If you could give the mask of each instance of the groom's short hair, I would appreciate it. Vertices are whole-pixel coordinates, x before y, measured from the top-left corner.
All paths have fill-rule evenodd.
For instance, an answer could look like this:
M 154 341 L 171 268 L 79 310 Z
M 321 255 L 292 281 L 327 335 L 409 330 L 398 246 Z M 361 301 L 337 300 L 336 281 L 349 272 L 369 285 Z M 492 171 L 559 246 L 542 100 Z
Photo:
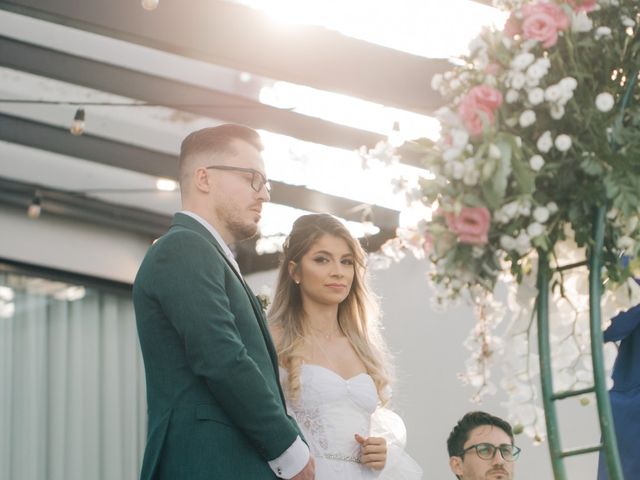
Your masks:
M 192 159 L 202 155 L 206 155 L 211 158 L 211 163 L 214 164 L 220 163 L 216 157 L 221 154 L 234 153 L 234 149 L 233 144 L 235 140 L 243 141 L 254 147 L 259 151 L 263 151 L 263 145 L 260 136 L 256 130 L 239 124 L 223 124 L 218 126 L 205 128 L 195 131 L 190 134 L 182 141 L 179 160 L 179 181 L 183 189 L 193 169 L 193 163 Z
M 508 435 L 513 443 L 514 439 L 512 427 L 508 422 L 500 418 L 485 412 L 479 411 L 474 411 L 466 414 L 460 419 L 449 435 L 447 442 L 449 457 L 460 456 L 463 450 L 465 442 L 468 440 L 470 432 L 477 427 L 486 425 L 498 427 Z

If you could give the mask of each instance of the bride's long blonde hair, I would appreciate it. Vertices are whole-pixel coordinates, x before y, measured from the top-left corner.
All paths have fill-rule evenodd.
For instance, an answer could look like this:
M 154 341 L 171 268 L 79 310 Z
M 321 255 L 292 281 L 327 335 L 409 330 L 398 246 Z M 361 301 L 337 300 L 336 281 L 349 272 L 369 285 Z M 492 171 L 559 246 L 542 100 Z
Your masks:
M 295 403 L 299 399 L 300 391 L 300 370 L 304 360 L 303 353 L 306 338 L 312 333 L 306 319 L 299 287 L 294 281 L 289 272 L 290 261 L 299 265 L 302 258 L 319 238 L 326 234 L 344 239 L 354 257 L 354 277 L 351 289 L 347 297 L 338 307 L 338 325 L 351 344 L 375 383 L 381 403 L 385 404 L 389 398 L 387 387 L 391 380 L 391 366 L 387 349 L 380 332 L 378 301 L 369 290 L 365 261 L 365 254 L 359 243 L 339 220 L 329 214 L 308 214 L 297 219 L 290 234 L 285 241 L 275 294 L 268 316 L 270 322 L 278 332 L 276 348 L 280 365 L 287 370 L 288 376 L 284 386 L 290 400 Z

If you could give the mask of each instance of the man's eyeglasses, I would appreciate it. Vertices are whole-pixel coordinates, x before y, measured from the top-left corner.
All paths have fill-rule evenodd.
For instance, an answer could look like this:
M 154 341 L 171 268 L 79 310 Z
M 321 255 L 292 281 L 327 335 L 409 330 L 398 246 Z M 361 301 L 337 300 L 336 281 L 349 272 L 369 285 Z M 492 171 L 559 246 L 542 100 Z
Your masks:
M 508 444 L 502 444 L 498 446 L 488 443 L 480 443 L 471 446 L 463 450 L 459 456 L 461 457 L 474 448 L 478 457 L 484 460 L 492 460 L 499 449 L 502 457 L 505 461 L 510 462 L 517 460 L 521 450 L 519 447 Z
M 217 165 L 212 166 L 207 166 L 206 169 L 212 169 L 230 171 L 235 171 L 249 173 L 252 175 L 251 180 L 251 186 L 254 191 L 260 192 L 264 186 L 269 193 L 271 190 L 271 185 L 269 181 L 262 173 L 254 169 L 229 166 Z

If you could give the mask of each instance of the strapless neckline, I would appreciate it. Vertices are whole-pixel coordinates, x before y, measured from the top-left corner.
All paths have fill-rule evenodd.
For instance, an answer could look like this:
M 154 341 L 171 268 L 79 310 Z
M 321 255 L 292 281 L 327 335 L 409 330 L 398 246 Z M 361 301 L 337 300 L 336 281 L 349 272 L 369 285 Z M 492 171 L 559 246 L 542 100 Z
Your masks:
M 323 371 L 336 378 L 348 383 L 353 381 L 361 377 L 366 377 L 371 378 L 369 374 L 365 372 L 358 373 L 348 378 L 343 377 L 343 376 L 331 369 L 317 364 L 304 363 L 302 366 L 308 368 L 318 369 L 319 371 Z

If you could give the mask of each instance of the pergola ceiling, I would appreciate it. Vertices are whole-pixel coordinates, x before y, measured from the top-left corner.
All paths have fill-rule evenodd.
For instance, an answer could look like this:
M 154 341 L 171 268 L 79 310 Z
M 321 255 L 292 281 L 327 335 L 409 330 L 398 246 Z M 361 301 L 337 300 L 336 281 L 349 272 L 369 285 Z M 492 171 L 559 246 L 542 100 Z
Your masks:
M 235 122 L 307 142 L 350 150 L 364 146 L 373 147 L 384 135 L 261 103 L 259 96 L 260 89 L 279 80 L 351 96 L 419 114 L 430 114 L 441 102 L 429 87 L 431 76 L 448 68 L 446 59 L 428 59 L 361 41 L 319 27 L 307 26 L 277 30 L 265 14 L 234 3 L 215 0 L 190 1 L 162 0 L 159 9 L 149 13 L 132 0 L 91 1 L 59 0 L 44 2 L 40 0 L 0 1 L 0 32 L 0 67 L 25 74 L 25 81 L 60 82 L 153 105 L 165 106 L 194 118 L 210 118 L 210 123 Z M 145 208 L 135 201 L 76 194 L 77 187 L 63 184 L 48 185 L 44 174 L 39 181 L 28 180 L 11 162 L 20 162 L 20 150 L 7 147 L 13 144 L 121 171 L 176 179 L 176 147 L 188 126 L 184 124 L 168 137 L 159 133 L 144 142 L 132 134 L 120 135 L 103 129 L 72 138 L 63 120 L 52 120 L 53 115 L 31 106 L 0 103 L 0 149 L 0 202 L 11 207 L 26 209 L 36 189 L 49 192 L 43 196 L 43 211 L 113 225 L 121 218 L 120 226 L 153 237 L 160 235 L 169 222 L 171 210 L 160 212 Z M 398 226 L 399 211 L 333 195 L 276 180 L 273 184 L 272 202 L 308 211 L 328 211 L 347 220 L 362 221 L 364 210 L 381 232 L 367 239 L 368 248 L 377 248 Z M 272 267 L 275 260 L 268 256 L 258 259 L 250 243 L 239 247 L 240 261 L 248 270 Z M 30 99 L 57 100 L 44 91 L 31 91 Z M 18 99 L 19 93 L 2 91 L 0 97 Z M 403 161 L 418 165 L 418 160 L 408 156 Z M 248 80 L 238 80 L 242 72 L 251 74 Z M 69 106 L 60 115 L 69 116 Z

